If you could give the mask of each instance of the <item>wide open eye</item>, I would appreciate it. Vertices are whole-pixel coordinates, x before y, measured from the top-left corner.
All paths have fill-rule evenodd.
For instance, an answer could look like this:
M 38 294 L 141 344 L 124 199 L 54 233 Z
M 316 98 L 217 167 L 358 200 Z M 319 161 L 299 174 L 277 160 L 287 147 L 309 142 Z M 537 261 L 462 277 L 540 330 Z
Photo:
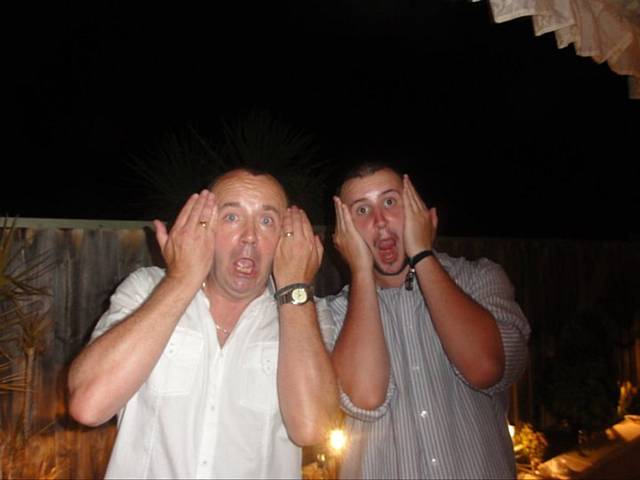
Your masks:
M 265 216 L 261 218 L 260 223 L 265 226 L 269 226 L 274 224 L 275 223 L 273 218 L 270 216 Z
M 355 211 L 356 215 L 362 216 L 367 215 L 370 213 L 370 207 L 367 205 L 361 205 L 357 207 Z
M 238 220 L 238 215 L 237 215 L 234 213 L 228 213 L 223 217 L 225 221 L 230 222 L 234 222 Z
M 397 204 L 397 200 L 396 199 L 392 197 L 389 197 L 383 200 L 385 201 L 383 203 L 386 208 L 394 206 Z

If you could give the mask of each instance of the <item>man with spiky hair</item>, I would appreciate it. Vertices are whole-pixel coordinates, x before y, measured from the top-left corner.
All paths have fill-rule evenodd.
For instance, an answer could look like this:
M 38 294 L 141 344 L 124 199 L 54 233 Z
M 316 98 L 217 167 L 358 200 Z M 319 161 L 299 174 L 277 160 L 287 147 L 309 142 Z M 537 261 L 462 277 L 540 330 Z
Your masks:
M 107 471 L 107 478 L 295 478 L 301 475 L 301 446 L 321 442 L 337 408 L 337 387 L 329 356 L 321 340 L 318 318 L 331 314 L 322 301 L 314 299 L 311 287 L 324 251 L 304 211 L 287 205 L 287 197 L 280 183 L 271 175 L 239 168 L 220 176 L 209 189 L 190 196 L 169 232 L 160 221 L 155 221 L 156 235 L 167 268 L 141 268 L 124 280 L 112 297 L 110 307 L 98 322 L 90 343 L 74 361 L 69 371 L 70 413 L 81 423 L 98 426 L 118 414 L 118 433 Z
M 436 209 L 427 207 L 408 177 L 383 164 L 367 163 L 357 167 L 345 177 L 334 200 L 336 219 L 334 243 L 351 270 L 350 285 L 328 300 L 336 324 L 323 326 L 323 332 L 332 350 L 332 358 L 341 389 L 341 399 L 351 444 L 342 465 L 341 476 L 345 478 L 515 478 L 515 462 L 507 424 L 507 391 L 525 368 L 529 326 L 513 295 L 513 288 L 501 267 L 485 258 L 472 262 L 462 258 L 454 258 L 433 249 L 438 221 Z

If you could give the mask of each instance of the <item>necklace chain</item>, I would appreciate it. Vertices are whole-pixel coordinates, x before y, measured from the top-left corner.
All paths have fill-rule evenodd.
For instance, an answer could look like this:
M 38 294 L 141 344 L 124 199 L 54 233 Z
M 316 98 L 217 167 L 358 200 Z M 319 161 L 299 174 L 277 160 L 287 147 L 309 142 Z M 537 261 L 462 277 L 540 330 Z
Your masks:
M 230 332 L 231 331 L 222 327 L 217 323 L 214 321 L 215 326 L 218 331 L 221 331 L 224 335 L 228 335 Z
M 215 329 L 221 332 L 225 335 L 229 335 L 231 329 L 226 329 L 221 326 L 214 320 Z M 206 282 L 203 282 L 202 285 L 202 290 L 206 293 L 205 288 L 206 290 Z

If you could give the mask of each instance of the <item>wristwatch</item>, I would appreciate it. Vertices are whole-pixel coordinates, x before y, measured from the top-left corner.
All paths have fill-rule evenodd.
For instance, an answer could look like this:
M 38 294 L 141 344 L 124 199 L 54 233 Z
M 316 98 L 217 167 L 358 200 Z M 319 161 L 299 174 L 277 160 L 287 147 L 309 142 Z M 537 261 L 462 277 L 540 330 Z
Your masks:
M 274 296 L 279 306 L 280 305 L 286 304 L 301 305 L 306 303 L 313 298 L 313 288 L 311 285 L 302 283 L 296 283 L 284 287 L 276 292 Z

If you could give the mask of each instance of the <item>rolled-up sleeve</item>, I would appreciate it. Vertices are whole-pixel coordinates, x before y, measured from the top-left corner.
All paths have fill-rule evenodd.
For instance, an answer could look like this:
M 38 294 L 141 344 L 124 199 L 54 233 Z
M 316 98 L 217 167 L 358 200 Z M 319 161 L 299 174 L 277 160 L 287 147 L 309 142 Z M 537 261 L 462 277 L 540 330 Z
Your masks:
M 365 410 L 354 405 L 349 396 L 340 387 L 340 397 L 342 409 L 350 416 L 358 420 L 366 422 L 372 422 L 377 420 L 384 416 L 387 413 L 396 393 L 396 388 L 392 376 L 391 376 L 389 380 L 386 396 L 384 402 L 380 406 L 373 410 Z
M 493 386 L 483 390 L 485 393 L 492 394 L 506 390 L 517 381 L 526 367 L 528 350 L 527 346 L 530 333 L 529 324 L 522 310 L 515 300 L 514 289 L 506 273 L 501 266 L 486 259 L 480 259 L 477 265 L 478 270 L 473 281 L 467 291 L 471 297 L 491 313 L 496 321 L 501 336 L 505 360 L 505 368 L 501 380 Z

